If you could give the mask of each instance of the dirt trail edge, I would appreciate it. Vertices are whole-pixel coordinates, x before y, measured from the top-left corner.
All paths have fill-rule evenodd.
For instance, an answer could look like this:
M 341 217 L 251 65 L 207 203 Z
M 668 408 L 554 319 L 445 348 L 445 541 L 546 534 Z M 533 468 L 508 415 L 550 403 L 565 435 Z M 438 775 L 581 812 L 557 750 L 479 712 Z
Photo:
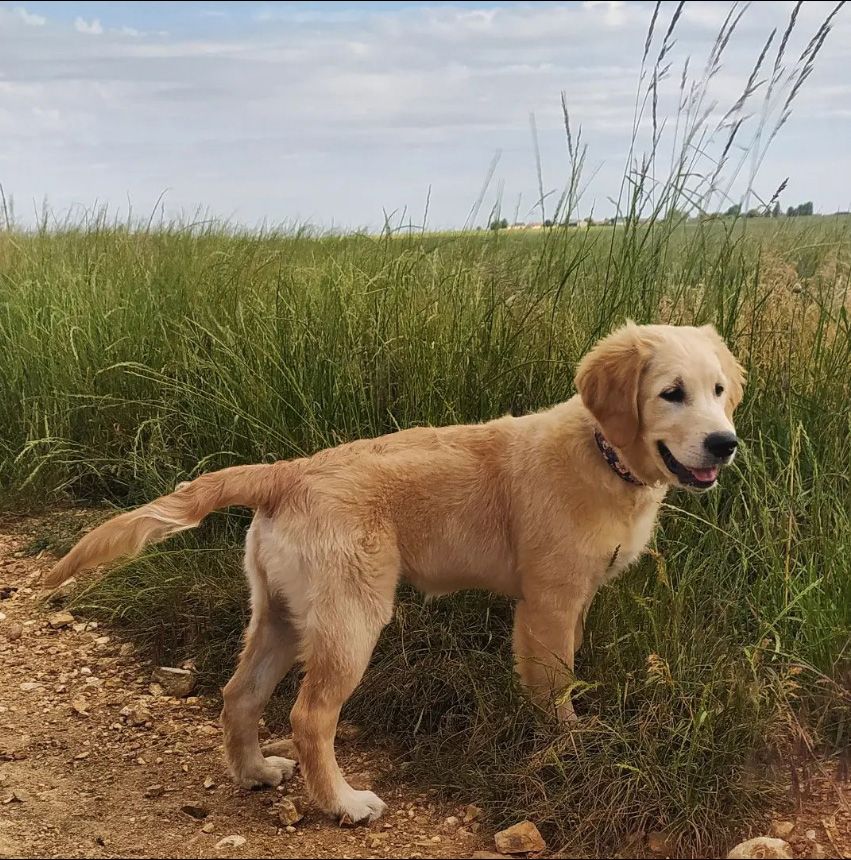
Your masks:
M 0 827 L 0 857 L 146 857 L 463 858 L 493 847 L 492 835 L 479 831 L 479 821 L 462 822 L 465 810 L 436 802 L 427 792 L 404 784 L 394 777 L 392 759 L 385 750 L 359 750 L 356 741 L 342 733 L 339 742 L 341 766 L 359 788 L 374 785 L 389 807 L 385 817 L 369 827 L 342 828 L 307 805 L 303 819 L 289 828 L 280 816 L 285 798 L 302 798 L 305 789 L 299 776 L 278 789 L 252 793 L 233 786 L 223 766 L 217 702 L 200 697 L 171 698 L 150 685 L 152 668 L 135 654 L 132 644 L 93 622 L 52 616 L 57 610 L 42 603 L 38 580 L 54 558 L 48 554 L 35 558 L 23 556 L 34 520 L 5 518 L 0 524 Z

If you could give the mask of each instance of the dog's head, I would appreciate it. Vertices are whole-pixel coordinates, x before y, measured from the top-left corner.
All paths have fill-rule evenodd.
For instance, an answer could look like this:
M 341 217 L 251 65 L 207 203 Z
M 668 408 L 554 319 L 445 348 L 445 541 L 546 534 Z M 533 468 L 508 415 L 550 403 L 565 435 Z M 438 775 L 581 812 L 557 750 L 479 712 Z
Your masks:
M 599 342 L 581 361 L 576 376 L 577 391 L 608 441 L 622 452 L 626 463 L 641 478 L 650 483 L 661 481 L 694 489 L 707 489 L 715 485 L 720 467 L 732 461 L 738 442 L 731 416 L 743 396 L 744 372 L 712 325 L 699 327 L 654 325 L 642 327 L 629 322 Z

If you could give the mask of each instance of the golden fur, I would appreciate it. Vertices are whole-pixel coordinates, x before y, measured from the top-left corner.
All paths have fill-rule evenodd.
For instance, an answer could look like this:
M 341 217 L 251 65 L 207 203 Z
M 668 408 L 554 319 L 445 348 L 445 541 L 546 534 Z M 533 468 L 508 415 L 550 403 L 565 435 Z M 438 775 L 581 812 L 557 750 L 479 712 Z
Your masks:
M 313 799 L 327 812 L 356 821 L 379 817 L 385 805 L 373 792 L 352 790 L 338 768 L 334 752 L 335 728 L 341 707 L 360 680 L 382 627 L 389 621 L 401 576 L 429 594 L 483 587 L 517 599 L 514 644 L 518 674 L 533 699 L 565 721 L 575 717 L 568 696 L 560 695 L 570 681 L 585 613 L 597 590 L 639 556 L 651 537 L 666 489 L 681 482 L 659 453 L 661 440 L 678 462 L 705 474 L 732 457 L 708 458 L 706 437 L 720 431 L 732 435 L 731 415 L 742 396 L 743 371 L 712 327 L 637 326 L 629 323 L 598 343 L 578 366 L 576 397 L 545 411 L 473 425 L 412 429 L 369 440 L 360 440 L 293 461 L 231 468 L 201 477 L 139 509 L 117 516 L 86 535 L 54 568 L 45 583 L 54 587 L 79 571 L 140 551 L 146 543 L 197 525 L 210 511 L 229 505 L 249 506 L 257 512 L 246 539 L 245 566 L 251 589 L 252 616 L 239 666 L 224 692 L 225 751 L 233 777 L 243 786 L 276 785 L 293 771 L 291 760 L 261 755 L 256 728 L 270 694 L 297 660 L 307 669 L 291 718 L 300 764 Z M 627 483 L 608 466 L 593 437 L 598 427 L 642 486 Z M 683 403 L 671 403 L 659 394 L 677 385 L 687 393 Z

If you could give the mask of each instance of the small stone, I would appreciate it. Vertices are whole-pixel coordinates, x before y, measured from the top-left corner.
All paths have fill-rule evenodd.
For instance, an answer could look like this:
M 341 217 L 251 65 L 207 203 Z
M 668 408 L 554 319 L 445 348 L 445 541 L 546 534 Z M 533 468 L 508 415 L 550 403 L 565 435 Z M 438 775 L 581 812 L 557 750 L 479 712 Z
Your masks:
M 790 860 L 794 857 L 790 845 L 785 841 L 781 839 L 762 836 L 745 841 L 735 846 L 726 856 L 728 860 Z
M 48 623 L 51 628 L 56 630 L 68 627 L 74 624 L 75 620 L 73 615 L 66 611 L 63 611 L 51 614 L 48 618 Z
M 211 822 L 207 822 L 201 827 L 201 831 L 208 834 L 213 832 L 214 828 L 214 824 Z
M 209 791 L 215 789 L 217 786 L 216 782 L 210 777 L 206 777 L 203 783 L 204 789 Z
M 140 706 L 126 706 L 118 713 L 127 725 L 135 727 L 139 727 L 144 726 L 152 720 L 150 712 Z
M 795 825 L 793 821 L 785 820 L 777 820 L 772 823 L 770 830 L 770 836 L 780 839 L 787 839 L 791 834 L 794 829 Z
M 185 804 L 180 807 L 181 812 L 197 820 L 202 820 L 208 817 L 209 811 L 207 807 L 202 804 Z
M 479 807 L 470 803 L 465 810 L 463 818 L 463 823 L 468 824 L 479 819 L 483 815 L 483 810 Z
M 70 704 L 73 711 L 82 716 L 89 716 L 88 710 L 89 708 L 89 703 L 83 696 L 79 696 L 72 699 Z
M 135 650 L 134 644 L 128 642 L 124 642 L 120 647 L 119 652 L 120 656 L 125 657 L 129 656 L 133 654 Z
M 18 640 L 22 637 L 24 628 L 23 625 L 17 622 L 13 622 L 5 627 L 5 635 L 8 641 L 12 642 Z
M 20 684 L 20 689 L 24 692 L 31 692 L 38 689 L 42 686 L 40 683 L 31 681 L 29 682 L 25 682 Z
M 5 621 L 7 617 L 6 614 L 1 611 L 0 612 L 0 623 L 4 622 Z
M 15 803 L 23 803 L 27 801 L 26 794 L 19 789 L 13 791 L 2 800 L 2 805 L 7 805 Z
M 228 848 L 237 848 L 243 846 L 246 842 L 246 838 L 238 834 L 234 834 L 225 837 L 217 842 L 215 846 L 216 850 L 222 850 Z
M 154 669 L 152 676 L 152 681 L 160 685 L 166 695 L 178 698 L 184 698 L 190 695 L 194 690 L 196 682 L 195 672 L 185 669 L 161 666 Z
M 443 823 L 444 829 L 451 831 L 455 830 L 459 827 L 460 823 L 460 819 L 455 816 L 450 816 L 445 819 Z
M 805 832 L 805 836 L 808 841 L 815 842 L 816 840 L 816 831 L 813 829 L 809 829 Z
M 495 834 L 494 840 L 498 851 L 505 854 L 515 854 L 544 851 L 546 844 L 537 827 L 531 822 L 527 820 L 512 826 Z
M 87 677 L 91 676 L 92 672 L 91 668 L 87 666 L 84 666 L 79 669 L 81 675 Z
M 279 821 L 283 827 L 293 826 L 302 820 L 303 814 L 300 804 L 297 803 L 295 798 L 283 798 L 280 803 L 277 811 Z
M 84 751 L 79 753 L 74 756 L 74 760 L 80 761 L 85 759 L 90 756 L 90 751 Z
M 164 794 L 164 787 L 160 784 L 155 784 L 148 787 L 145 791 L 144 796 L 147 798 L 153 798 L 161 796 Z

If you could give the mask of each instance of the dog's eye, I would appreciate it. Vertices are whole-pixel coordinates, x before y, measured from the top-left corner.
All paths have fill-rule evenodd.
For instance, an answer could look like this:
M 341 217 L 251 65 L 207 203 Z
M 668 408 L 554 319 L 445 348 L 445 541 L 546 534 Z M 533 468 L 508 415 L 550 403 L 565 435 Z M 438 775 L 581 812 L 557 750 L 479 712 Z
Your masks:
M 671 388 L 661 392 L 660 396 L 667 401 L 675 403 L 682 403 L 685 399 L 685 391 L 682 387 L 676 386 L 678 387 Z
M 715 395 L 719 397 L 723 394 L 724 390 L 725 390 L 723 385 L 719 383 L 715 385 Z

